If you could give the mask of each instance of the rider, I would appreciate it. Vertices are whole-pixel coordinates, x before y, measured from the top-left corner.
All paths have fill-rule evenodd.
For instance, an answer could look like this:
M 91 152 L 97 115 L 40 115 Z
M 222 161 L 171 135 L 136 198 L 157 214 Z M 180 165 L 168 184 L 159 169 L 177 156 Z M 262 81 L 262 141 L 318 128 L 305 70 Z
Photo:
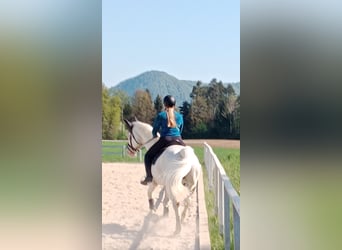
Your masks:
M 160 112 L 156 117 L 153 124 L 153 128 L 152 133 L 153 137 L 157 137 L 157 132 L 160 132 L 160 139 L 146 152 L 144 160 L 146 173 L 146 178 L 140 183 L 146 186 L 148 182 L 152 182 L 153 177 L 151 171 L 152 162 L 155 156 L 164 148 L 170 145 L 176 144 L 185 146 L 184 142 L 182 141 L 181 134 L 183 127 L 183 118 L 180 113 L 175 111 L 175 107 L 176 101 L 174 97 L 170 95 L 165 96 L 163 101 L 165 109 L 165 111 Z

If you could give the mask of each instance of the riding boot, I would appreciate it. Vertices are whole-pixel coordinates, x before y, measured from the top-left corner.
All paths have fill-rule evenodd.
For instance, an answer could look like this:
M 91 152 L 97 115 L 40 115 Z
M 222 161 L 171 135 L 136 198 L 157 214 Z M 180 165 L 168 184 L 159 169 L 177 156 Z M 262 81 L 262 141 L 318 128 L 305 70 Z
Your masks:
M 140 182 L 142 185 L 146 185 L 150 182 L 152 182 L 153 178 L 154 177 L 148 176 L 146 176 L 146 178 Z
M 151 164 L 146 164 L 145 166 L 146 174 L 147 174 L 145 179 L 139 183 L 143 184 L 141 185 L 147 185 L 147 183 L 152 182 L 153 179 L 151 171 Z

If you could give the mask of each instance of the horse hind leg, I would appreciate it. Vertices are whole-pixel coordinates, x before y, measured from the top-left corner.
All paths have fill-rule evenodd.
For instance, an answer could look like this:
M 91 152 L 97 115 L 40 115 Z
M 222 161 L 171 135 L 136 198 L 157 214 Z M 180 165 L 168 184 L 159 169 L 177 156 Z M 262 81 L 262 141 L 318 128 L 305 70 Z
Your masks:
M 190 203 L 191 201 L 191 197 L 189 197 L 185 199 L 184 202 L 184 207 L 181 217 L 181 222 L 183 225 L 184 220 L 186 216 L 186 213 L 189 208 Z
M 148 198 L 149 204 L 149 208 L 152 212 L 152 210 L 155 211 L 154 201 L 152 197 L 152 194 L 155 189 L 157 186 L 157 185 L 153 180 L 151 184 L 149 184 L 148 191 Z
M 174 210 L 175 210 L 176 220 L 176 229 L 174 233 L 174 235 L 176 235 L 180 233 L 181 231 L 181 225 L 179 213 L 179 202 L 176 202 L 174 199 L 172 202 Z
M 168 201 L 169 203 L 169 198 L 167 194 L 165 193 L 164 199 L 163 202 L 164 209 L 163 214 L 164 217 L 168 217 L 169 212 Z

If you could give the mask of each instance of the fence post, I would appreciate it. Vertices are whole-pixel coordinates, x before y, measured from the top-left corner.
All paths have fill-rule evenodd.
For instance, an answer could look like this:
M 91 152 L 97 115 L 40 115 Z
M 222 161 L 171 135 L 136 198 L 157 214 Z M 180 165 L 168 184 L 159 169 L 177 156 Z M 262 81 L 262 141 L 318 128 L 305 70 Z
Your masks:
M 219 228 L 219 232 L 222 233 L 223 233 L 223 200 L 223 196 L 222 187 L 223 189 L 224 185 L 222 185 L 223 180 L 221 175 L 219 175 L 218 181 L 219 179 L 218 186 L 218 214 Z
M 210 169 L 210 189 L 213 189 L 214 187 L 215 174 L 214 169 L 215 171 L 214 164 L 214 160 L 212 155 L 210 153 L 210 159 L 209 163 Z
M 235 250 L 239 250 L 240 248 L 240 216 L 237 211 L 235 207 L 233 207 L 234 226 L 234 248 Z
M 225 250 L 230 250 L 230 199 L 228 193 L 228 192 L 224 187 L 224 234 Z
M 213 190 L 214 186 L 214 182 L 213 184 L 215 178 L 214 175 L 214 161 L 210 150 L 210 146 L 206 143 L 204 143 L 205 147 L 205 156 L 206 161 L 205 162 L 208 175 L 208 179 L 209 187 L 210 190 Z
M 214 193 L 214 209 L 217 216 L 218 216 L 219 228 L 220 233 L 223 233 L 225 246 L 225 250 L 229 250 L 234 242 L 234 250 L 240 250 L 240 198 L 229 179 L 217 157 L 213 152 L 210 146 L 205 143 L 205 162 L 208 172 L 209 183 L 209 187 Z M 235 235 L 231 238 L 231 233 Z M 233 228 L 231 231 L 231 225 L 232 224 Z
M 215 166 L 214 168 L 214 189 L 215 209 L 216 216 L 218 213 L 218 180 L 219 176 L 217 175 L 219 175 L 218 170 Z

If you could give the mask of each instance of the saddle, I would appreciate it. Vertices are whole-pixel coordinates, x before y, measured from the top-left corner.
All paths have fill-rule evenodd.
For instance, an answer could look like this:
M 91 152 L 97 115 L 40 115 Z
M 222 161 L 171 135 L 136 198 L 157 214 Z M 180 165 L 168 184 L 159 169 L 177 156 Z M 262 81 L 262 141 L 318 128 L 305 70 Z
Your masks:
M 156 163 L 157 160 L 160 156 L 166 149 L 167 148 L 170 146 L 175 145 L 186 146 L 182 141 L 177 139 L 177 140 L 170 141 L 170 142 L 165 145 L 165 147 L 162 147 L 153 159 L 152 161 L 152 165 Z

